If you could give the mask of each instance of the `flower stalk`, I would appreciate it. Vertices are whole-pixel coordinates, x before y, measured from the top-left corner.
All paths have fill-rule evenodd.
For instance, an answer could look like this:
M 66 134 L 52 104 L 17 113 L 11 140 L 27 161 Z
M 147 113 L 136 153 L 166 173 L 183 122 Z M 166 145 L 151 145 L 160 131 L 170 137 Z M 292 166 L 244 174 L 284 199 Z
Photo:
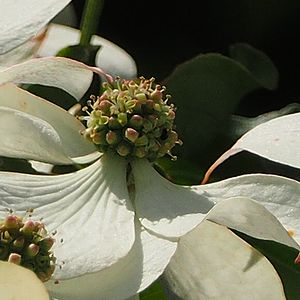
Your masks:
M 97 27 L 99 23 L 101 13 L 103 8 L 104 0 L 86 0 L 83 15 L 81 21 L 80 27 L 81 31 L 80 45 L 83 46 L 88 46 L 90 43 L 92 36 L 96 33 Z

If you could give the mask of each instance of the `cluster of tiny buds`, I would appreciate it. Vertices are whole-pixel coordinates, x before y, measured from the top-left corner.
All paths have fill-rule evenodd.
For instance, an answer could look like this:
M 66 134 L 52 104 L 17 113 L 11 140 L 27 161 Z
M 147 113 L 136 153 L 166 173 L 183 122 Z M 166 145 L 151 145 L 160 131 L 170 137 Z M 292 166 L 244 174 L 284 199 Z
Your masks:
M 0 260 L 11 262 L 27 268 L 35 272 L 39 279 L 44 282 L 49 280 L 54 271 L 56 259 L 51 251 L 51 249 L 54 243 L 54 238 L 47 234 L 44 224 L 40 221 L 36 221 L 18 216 L 10 213 L 2 220 L 0 220 Z
M 112 151 L 123 157 L 140 158 L 146 158 L 152 161 L 167 154 L 174 158 L 170 151 L 177 143 L 181 143 L 174 129 L 175 109 L 174 105 L 168 103 L 170 96 L 165 94 L 165 87 L 159 85 L 154 83 L 155 78 L 147 79 L 141 77 L 135 80 L 126 80 L 117 78 L 111 83 L 103 82 L 103 92 L 101 96 L 97 97 L 92 96 L 87 106 L 82 109 L 87 112 L 87 116 L 81 116 L 80 119 L 86 122 L 87 128 L 82 134 L 94 143 L 101 152 Z

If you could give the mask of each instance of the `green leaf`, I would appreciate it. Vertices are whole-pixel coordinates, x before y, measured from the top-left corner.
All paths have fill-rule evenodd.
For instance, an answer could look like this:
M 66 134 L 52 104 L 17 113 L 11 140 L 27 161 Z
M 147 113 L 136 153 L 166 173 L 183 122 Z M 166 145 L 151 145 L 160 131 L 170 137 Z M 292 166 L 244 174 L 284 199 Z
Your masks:
M 164 300 L 168 299 L 166 297 L 159 281 L 155 281 L 152 285 L 142 292 L 140 294 L 140 300 Z
M 167 91 L 172 95 L 172 99 L 178 109 L 176 122 L 179 135 L 184 143 L 180 153 L 183 156 L 189 159 L 195 157 L 199 158 L 206 148 L 209 147 L 219 133 L 226 130 L 226 123 L 229 119 L 230 115 L 234 112 L 242 97 L 248 93 L 260 87 L 260 85 L 253 74 L 240 63 L 232 59 L 219 54 L 209 53 L 211 54 L 200 55 L 189 61 L 177 67 L 173 73 L 166 79 Z
M 286 296 L 288 300 L 293 300 L 300 299 L 300 265 L 293 263 L 299 252 L 295 249 L 282 244 L 267 240 L 263 240 L 254 238 L 240 232 L 233 230 L 235 234 L 236 234 L 262 253 L 262 254 L 268 258 L 275 268 L 279 275 L 283 283 L 284 288 Z
M 276 88 L 278 83 L 279 74 L 277 69 L 271 60 L 266 54 L 259 50 L 247 44 L 243 43 L 237 43 L 230 46 L 229 51 L 230 57 L 241 63 L 243 65 L 250 71 L 261 86 L 271 90 Z
M 155 162 L 154 166 L 158 172 L 168 179 L 174 183 L 182 185 L 187 185 L 200 184 L 206 170 L 201 169 L 196 165 L 184 159 L 172 160 L 166 157 L 164 157 L 159 159 Z
M 95 61 L 96 55 L 98 52 L 101 46 L 97 45 L 90 45 L 86 46 L 78 45 L 73 45 L 62 49 L 55 55 L 57 56 L 70 58 L 84 63 L 90 65 L 94 66 L 95 65 Z
M 78 103 L 76 99 L 66 92 L 58 88 L 54 87 L 47 86 L 35 84 L 32 84 L 28 85 L 22 85 L 22 88 L 28 91 L 33 94 L 45 99 L 67 110 L 71 107 L 77 103 Z

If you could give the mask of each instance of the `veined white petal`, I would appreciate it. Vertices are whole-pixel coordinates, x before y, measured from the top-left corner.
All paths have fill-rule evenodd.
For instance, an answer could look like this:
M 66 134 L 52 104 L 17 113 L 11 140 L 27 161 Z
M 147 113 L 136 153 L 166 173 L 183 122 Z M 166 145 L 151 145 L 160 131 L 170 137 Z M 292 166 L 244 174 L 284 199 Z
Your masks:
M 11 84 L 6 84 L 0 87 L 0 107 L 5 107 L 20 111 L 43 120 L 44 121 L 51 125 L 58 135 L 60 139 L 61 146 L 65 154 L 71 158 L 81 157 L 95 152 L 96 148 L 92 143 L 82 137 L 80 133 L 85 128 L 81 123 L 81 122 L 61 108 L 47 101 L 17 87 Z M 6 130 L 10 126 L 17 126 L 17 120 L 12 119 L 9 124 L 4 123 L 5 127 L 2 127 L 1 130 Z M 22 130 L 27 135 L 32 135 L 27 127 L 24 125 L 21 132 L 16 133 L 21 136 L 17 138 L 22 139 Z M 53 153 L 59 149 L 50 149 L 43 149 Z M 7 136 L 11 141 L 13 148 L 15 140 L 13 140 L 11 136 Z M 33 136 L 37 145 L 39 142 L 38 138 Z M 24 152 L 28 145 L 23 145 Z M 55 144 L 49 146 L 55 148 Z M 0 145 L 1 152 L 3 150 L 1 145 Z M 18 115 L 26 115 L 21 113 Z M 42 130 L 40 134 L 42 137 Z M 32 157 L 31 157 L 31 159 L 37 159 Z M 2 152 L 1 155 L 5 155 Z M 45 136 L 44 139 L 48 137 Z
M 62 147 L 60 138 L 54 128 L 46 122 L 28 114 L 15 110 L 4 107 L 0 107 L 0 134 L 1 138 L 0 149 L 1 156 L 13 157 L 17 158 L 30 159 L 47 162 L 55 164 L 71 164 L 72 162 L 64 152 Z
M 100 45 L 101 47 L 96 57 L 96 65 L 98 66 L 113 76 L 119 76 L 128 79 L 133 78 L 137 76 L 137 70 L 135 62 L 129 54 L 115 44 L 99 36 L 94 36 L 91 40 L 91 45 Z M 38 51 L 38 55 L 42 57 L 53 56 L 61 49 L 68 46 L 78 44 L 80 39 L 80 31 L 74 28 L 56 24 L 49 24 L 46 37 Z
M 250 198 L 262 204 L 284 225 L 287 230 L 291 230 L 294 234 L 293 236 L 298 243 L 300 243 L 300 223 L 299 225 L 300 207 L 299 197 L 300 195 L 300 183 L 297 181 L 283 177 L 274 175 L 253 174 L 249 175 L 243 175 L 214 183 L 192 187 L 202 195 L 204 193 L 210 199 L 215 202 L 219 202 L 225 199 L 233 197 L 245 197 Z
M 60 11 L 72 0 L 49 0 L 45 1 L 35 0 L 13 0 L 15 1 L 7 0 L 1 0 L 0 27 L 0 54 L 4 53 L 20 45 L 33 36 L 37 34 L 39 30 L 43 27 Z
M 15 64 L 20 63 L 29 59 L 31 59 L 35 57 L 38 49 L 41 44 L 44 32 L 42 32 L 37 36 L 33 38 L 32 38 L 19 46 L 8 52 L 4 54 L 0 54 L 0 71 L 6 68 Z
M 56 285 L 53 281 L 48 282 L 47 286 L 51 294 L 58 299 L 71 300 L 80 300 L 84 299 L 95 300 L 123 300 L 134 295 L 143 290 L 161 275 L 169 262 L 176 249 L 177 243 L 156 237 L 143 229 L 141 230 L 138 220 L 136 223 L 136 237 L 134 245 L 128 255 L 120 260 L 115 264 L 99 272 L 88 274 L 68 280 L 62 281 Z
M 229 300 L 252 299 L 267 299 L 282 300 L 286 299 L 281 281 L 276 271 L 268 259 L 225 227 L 208 221 L 203 221 L 198 227 L 180 239 L 177 250 L 165 272 L 165 277 L 169 282 L 175 293 L 183 299 L 188 300 L 231 299 Z
M 203 183 L 207 182 L 210 175 L 215 169 L 218 166 L 231 156 L 236 154 L 244 150 L 248 151 L 273 161 L 291 166 L 293 167 L 300 168 L 300 151 L 298 151 L 300 144 L 300 113 L 295 113 L 273 119 L 257 126 L 244 135 L 226 152 L 213 164 L 207 172 Z
M 37 277 L 33 272 L 27 269 L 12 263 L 0 261 L 0 280 L 1 300 L 23 299 L 40 300 L 49 300 L 49 296 L 46 289 L 44 285 Z
M 60 57 L 48 57 L 46 58 L 40 58 L 32 59 L 5 69 L 1 70 L 0 75 L 0 84 L 11 82 L 16 83 L 38 84 L 57 87 L 66 91 L 77 99 L 81 98 L 89 87 L 91 83 L 94 72 L 104 76 L 108 76 L 107 80 L 111 80 L 111 77 L 98 68 L 88 66 L 80 62 L 66 58 Z
M 98 271 L 113 264 L 126 255 L 134 243 L 134 213 L 130 202 L 126 184 L 126 162 L 116 157 L 104 156 L 99 160 L 86 168 L 73 173 L 52 176 L 20 174 L 5 172 L 0 172 L 0 209 L 5 215 L 5 208 L 11 209 L 20 215 L 30 208 L 34 209 L 33 219 L 42 219 L 49 231 L 56 230 L 54 252 L 58 264 L 63 264 L 61 268 L 57 268 L 53 276 L 57 279 L 63 279 L 82 275 L 88 272 Z
M 206 218 L 211 221 L 245 233 L 256 238 L 272 240 L 300 250 L 300 247 L 288 233 L 276 217 L 269 212 L 265 207 L 249 198 L 243 197 L 236 197 L 227 199 L 215 205 L 213 209 L 209 213 Z
M 178 237 L 183 235 L 199 224 L 209 210 L 213 207 L 214 202 L 194 191 L 191 187 L 175 185 L 161 176 L 152 166 L 148 161 L 139 159 L 132 162 L 132 166 L 134 178 L 136 196 L 135 197 L 135 204 L 136 212 L 141 222 L 146 228 L 164 236 L 171 237 Z

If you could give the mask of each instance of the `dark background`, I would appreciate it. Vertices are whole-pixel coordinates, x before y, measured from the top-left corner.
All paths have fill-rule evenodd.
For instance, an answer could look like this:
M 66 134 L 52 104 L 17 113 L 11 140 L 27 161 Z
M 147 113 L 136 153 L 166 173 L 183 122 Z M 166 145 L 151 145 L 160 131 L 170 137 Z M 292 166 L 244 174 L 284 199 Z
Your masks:
M 237 42 L 245 42 L 265 52 L 272 60 L 279 70 L 280 78 L 278 89 L 274 92 L 266 91 L 259 91 L 245 99 L 241 104 L 240 113 L 246 115 L 253 115 L 282 107 L 291 102 L 299 102 L 300 94 L 298 87 L 300 79 L 299 39 L 300 35 L 300 0 L 232 0 L 190 1 L 122 1 L 106 0 L 104 6 L 98 30 L 98 34 L 114 42 L 126 50 L 136 60 L 139 75 L 147 76 L 153 76 L 159 81 L 163 80 L 177 65 L 201 53 L 212 52 L 218 52 L 226 55 L 230 44 Z M 82 0 L 71 1 L 75 7 L 77 16 L 80 21 L 84 4 Z M 256 106 L 256 110 L 250 108 L 250 100 L 252 106 Z

